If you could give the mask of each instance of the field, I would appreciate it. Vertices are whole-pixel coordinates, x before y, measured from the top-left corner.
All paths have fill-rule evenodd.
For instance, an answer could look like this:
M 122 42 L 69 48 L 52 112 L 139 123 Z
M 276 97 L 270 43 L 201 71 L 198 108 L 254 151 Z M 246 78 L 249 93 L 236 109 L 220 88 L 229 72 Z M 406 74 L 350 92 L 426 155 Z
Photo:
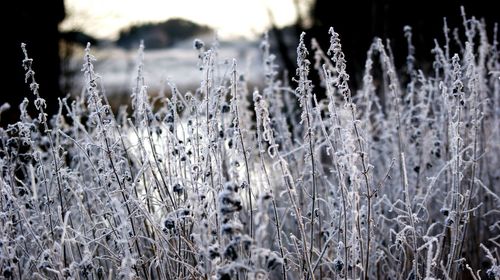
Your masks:
M 193 92 L 179 90 L 174 79 L 167 79 L 167 88 L 154 95 L 149 94 L 147 66 L 155 57 L 145 60 L 144 47 L 139 48 L 130 108 L 112 109 L 90 45 L 85 50 L 82 71 L 85 79 L 81 96 L 61 100 L 59 114 L 47 117 L 32 67 L 37 62 L 29 57 L 29 46 L 23 46 L 27 82 L 34 95 L 23 101 L 20 121 L 0 131 L 0 275 L 7 279 L 470 279 L 500 279 L 500 63 L 497 39 L 483 22 L 468 18 L 457 37 L 445 33 L 443 42 L 435 46 L 431 72 L 421 70 L 413 55 L 411 28 L 405 28 L 409 51 L 405 67 L 395 67 L 390 49 L 377 38 L 368 51 L 362 83 L 357 89 L 350 88 L 340 35 L 330 29 L 330 47 L 307 41 L 302 34 L 297 50 L 297 70 L 293 79 L 283 79 L 266 37 L 259 47 L 263 79 L 256 87 L 250 86 L 245 72 L 238 67 L 240 61 L 220 59 L 218 45 L 195 40 L 192 53 L 197 62 L 187 76 L 198 81 Z M 30 116 L 25 109 L 29 102 L 35 105 L 40 115 Z M 320 77 L 320 82 L 312 82 L 313 71 Z

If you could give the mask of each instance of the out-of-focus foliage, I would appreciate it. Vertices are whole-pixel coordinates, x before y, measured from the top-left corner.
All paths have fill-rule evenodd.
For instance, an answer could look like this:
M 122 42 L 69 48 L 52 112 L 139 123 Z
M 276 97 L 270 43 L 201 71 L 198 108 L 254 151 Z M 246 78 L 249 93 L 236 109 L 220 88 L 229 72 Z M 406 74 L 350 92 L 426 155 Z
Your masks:
M 194 36 L 212 32 L 211 28 L 207 26 L 197 24 L 188 20 L 182 19 L 171 19 L 160 23 L 151 23 L 136 25 L 120 32 L 119 37 L 117 41 L 117 45 L 126 48 L 130 48 L 137 47 L 139 41 L 144 40 L 145 45 L 150 49 L 153 49 L 169 47 L 178 42 Z

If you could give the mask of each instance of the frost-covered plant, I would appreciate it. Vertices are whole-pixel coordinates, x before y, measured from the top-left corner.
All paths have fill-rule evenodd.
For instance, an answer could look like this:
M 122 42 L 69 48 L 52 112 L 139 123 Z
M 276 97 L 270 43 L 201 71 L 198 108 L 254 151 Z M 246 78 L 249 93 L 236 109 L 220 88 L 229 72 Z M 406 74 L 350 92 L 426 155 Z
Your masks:
M 262 43 L 262 83 L 251 89 L 236 62 L 220 61 L 217 42 L 211 45 L 196 39 L 193 54 L 198 55 L 199 87 L 191 92 L 181 92 L 172 81 L 165 81 L 165 91 L 155 96 L 148 91 L 144 68 L 144 45 L 139 46 L 136 81 L 131 91 L 131 108 L 112 111 L 96 69 L 90 45 L 86 48 L 82 70 L 85 81 L 81 96 L 61 99 L 58 115 L 46 116 L 42 86 L 38 85 L 26 44 L 22 46 L 27 83 L 33 93 L 20 104 L 20 121 L 0 130 L 0 276 L 5 278 L 60 279 L 371 279 L 499 279 L 500 210 L 500 66 L 496 24 L 492 34 L 483 21 L 464 16 L 464 32 L 456 31 L 452 39 L 445 21 L 443 45 L 436 39 L 432 71 L 425 71 L 415 57 L 415 50 L 411 43 L 413 33 L 408 26 L 403 31 L 408 43 L 408 57 L 400 72 L 389 47 L 377 38 L 368 50 L 360 89 L 351 89 L 340 35 L 330 29 L 330 46 L 321 46 L 312 39 L 310 55 L 305 33 L 299 40 L 296 79 L 289 81 L 280 79 L 278 63 L 266 35 Z M 309 77 L 310 71 L 317 71 L 320 80 L 316 85 Z M 30 103 L 34 105 L 37 116 L 28 114 Z M 324 91 L 326 98 L 320 101 L 316 93 Z

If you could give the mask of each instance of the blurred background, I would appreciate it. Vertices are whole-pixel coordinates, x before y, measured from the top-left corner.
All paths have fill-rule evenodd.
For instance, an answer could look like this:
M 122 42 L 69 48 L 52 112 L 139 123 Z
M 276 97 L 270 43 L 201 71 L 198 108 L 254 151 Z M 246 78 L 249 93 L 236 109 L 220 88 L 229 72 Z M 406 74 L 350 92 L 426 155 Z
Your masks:
M 137 49 L 142 39 L 146 45 L 145 63 L 146 81 L 152 94 L 161 90 L 167 81 L 174 81 L 182 92 L 199 87 L 201 73 L 197 71 L 198 53 L 193 48 L 193 38 L 200 38 L 209 46 L 218 38 L 220 57 L 224 59 L 238 58 L 240 71 L 244 72 L 251 84 L 259 85 L 262 79 L 259 69 L 261 61 L 258 45 L 265 32 L 269 32 L 271 43 L 284 71 L 295 73 L 295 50 L 300 31 L 307 31 L 307 40 L 315 36 L 326 51 L 329 43 L 328 29 L 331 25 L 340 34 L 353 87 L 359 83 L 367 51 L 374 37 L 389 39 L 397 66 L 403 66 L 408 49 L 402 28 L 407 25 L 413 27 L 413 42 L 416 48 L 416 57 L 420 67 L 429 69 L 435 38 L 440 44 L 444 43 L 443 18 L 446 16 L 451 39 L 455 28 L 461 28 L 463 24 L 460 9 L 463 5 L 468 16 L 485 19 L 489 32 L 488 36 L 493 36 L 495 23 L 500 21 L 500 15 L 488 0 L 407 1 L 395 0 L 219 0 L 208 1 L 198 0 L 53 0 L 49 1 L 25 0 L 5 4 L 4 11 L 8 12 L 1 17 L 5 35 L 1 43 L 4 69 L 0 105 L 6 102 L 11 104 L 10 109 L 2 105 L 1 122 L 3 126 L 18 119 L 18 105 L 24 97 L 32 98 L 29 88 L 25 83 L 22 62 L 24 56 L 20 47 L 21 42 L 25 42 L 30 56 L 34 61 L 34 68 L 41 95 L 48 100 L 48 113 L 56 111 L 58 97 L 80 94 L 83 80 L 81 69 L 84 48 L 88 41 L 93 45 L 93 52 L 97 59 L 95 70 L 103 77 L 102 82 L 107 94 L 117 105 L 126 103 L 130 94 L 137 60 Z

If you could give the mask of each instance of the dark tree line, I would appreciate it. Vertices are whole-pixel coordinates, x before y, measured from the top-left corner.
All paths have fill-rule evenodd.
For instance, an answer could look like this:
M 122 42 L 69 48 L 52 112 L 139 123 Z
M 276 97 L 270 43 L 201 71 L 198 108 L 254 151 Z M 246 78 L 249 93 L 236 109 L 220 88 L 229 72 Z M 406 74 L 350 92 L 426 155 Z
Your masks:
M 198 35 L 210 32 L 213 30 L 208 26 L 200 25 L 191 21 L 182 19 L 171 19 L 160 23 L 150 23 L 133 26 L 120 32 L 119 38 L 116 43 L 119 46 L 130 49 L 131 48 L 137 48 L 137 47 L 142 39 L 148 49 L 152 49 L 169 47 L 179 41 Z

